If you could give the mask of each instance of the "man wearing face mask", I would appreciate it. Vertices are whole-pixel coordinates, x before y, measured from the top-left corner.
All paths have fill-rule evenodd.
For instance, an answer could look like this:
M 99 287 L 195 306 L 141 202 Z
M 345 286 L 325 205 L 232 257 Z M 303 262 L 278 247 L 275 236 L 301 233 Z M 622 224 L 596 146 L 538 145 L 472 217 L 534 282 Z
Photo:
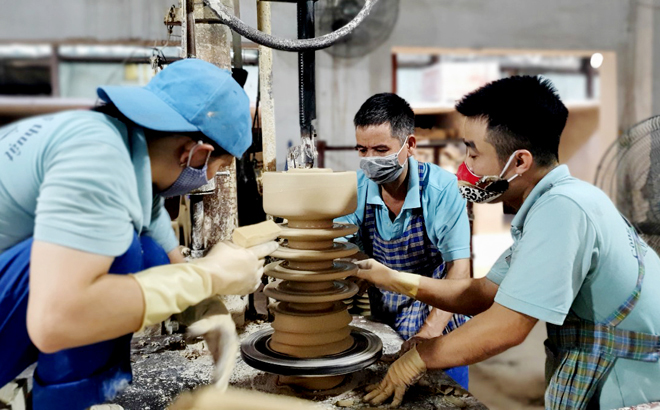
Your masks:
M 426 277 L 438 279 L 460 279 L 469 277 L 469 224 L 466 211 L 466 203 L 456 188 L 456 177 L 433 164 L 417 162 L 412 155 L 416 144 L 414 133 L 414 114 L 407 102 L 395 94 L 385 93 L 372 96 L 362 106 L 354 118 L 358 153 L 361 158 L 358 174 L 358 206 L 355 213 L 336 220 L 358 225 L 360 229 L 353 239 L 367 256 L 393 269 L 421 274 Z M 404 351 L 420 341 L 449 333 L 467 321 L 466 317 L 431 308 L 426 304 L 414 299 L 397 289 L 379 289 L 371 287 L 369 293 L 372 317 L 389 324 L 406 340 Z M 466 388 L 468 383 L 468 368 L 464 366 L 446 370 L 448 374 Z M 359 262 L 360 267 L 367 268 L 372 261 Z
M 31 118 L 0 128 L 0 319 L 0 388 L 36 361 L 32 399 L 33 409 L 82 409 L 110 399 L 131 380 L 130 345 L 131 334 L 217 294 L 251 294 L 261 282 L 263 258 L 277 248 L 275 241 L 247 249 L 228 243 L 217 244 L 207 256 L 186 264 L 178 250 L 168 214 L 163 207 L 163 197 L 181 195 L 205 184 L 220 168 L 242 154 L 252 143 L 248 97 L 228 72 L 201 60 L 190 59 L 172 63 L 143 88 L 111 86 L 98 88 L 98 95 L 106 104 L 92 111 L 72 111 Z
M 405 289 L 419 300 L 448 311 L 477 315 L 465 325 L 448 335 L 421 343 L 393 364 L 384 379 L 364 398 L 374 404 L 381 403 L 394 394 L 394 404 L 400 403 L 407 387 L 416 382 L 427 369 L 470 364 L 484 360 L 521 343 L 540 319 L 548 323 L 545 409 L 621 408 L 660 400 L 660 314 L 660 258 L 637 234 L 604 193 L 592 185 L 571 177 L 567 166 L 558 164 L 558 146 L 568 113 L 551 83 L 538 77 L 508 77 L 492 83 L 464 97 L 455 108 L 465 116 L 464 135 L 469 154 L 459 173 L 461 191 L 471 200 L 477 202 L 502 202 L 506 210 L 515 213 L 511 230 L 514 243 L 498 260 L 485 278 L 441 281 L 398 271 L 374 263 L 356 274 L 382 287 Z

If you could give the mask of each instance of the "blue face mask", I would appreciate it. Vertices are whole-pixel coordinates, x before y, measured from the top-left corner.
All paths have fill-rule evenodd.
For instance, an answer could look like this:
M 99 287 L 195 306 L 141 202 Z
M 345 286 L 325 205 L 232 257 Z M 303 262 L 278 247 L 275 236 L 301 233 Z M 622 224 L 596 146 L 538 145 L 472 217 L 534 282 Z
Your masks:
M 406 145 L 408 139 L 407 137 L 400 150 L 396 153 L 382 157 L 365 157 L 360 159 L 360 167 L 368 178 L 380 185 L 395 181 L 402 173 L 404 169 L 405 161 L 403 165 L 399 163 L 398 156 Z
M 208 183 L 207 172 L 208 161 L 210 157 L 210 151 L 203 168 L 197 169 L 190 166 L 190 161 L 193 156 L 194 150 L 202 144 L 200 140 L 191 150 L 188 159 L 187 165 L 183 170 L 173 185 L 172 185 L 158 195 L 167 198 L 186 194 Z

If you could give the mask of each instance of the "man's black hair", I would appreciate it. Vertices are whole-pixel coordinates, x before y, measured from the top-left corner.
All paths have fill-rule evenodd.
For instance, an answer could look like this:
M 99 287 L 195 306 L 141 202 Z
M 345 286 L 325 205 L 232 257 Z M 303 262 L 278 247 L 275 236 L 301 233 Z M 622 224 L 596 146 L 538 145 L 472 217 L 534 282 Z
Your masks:
M 174 132 L 158 131 L 144 127 L 146 139 L 156 139 L 170 136 L 174 134 L 187 136 L 196 141 L 200 140 L 204 143 L 211 144 L 214 148 L 214 152 L 213 150 L 210 156 L 216 158 L 225 155 L 231 155 L 214 141 L 209 138 L 201 132 Z M 133 125 L 135 123 L 127 117 L 112 103 L 103 103 L 92 108 L 91 110 L 97 112 L 107 115 L 116 119 L 127 125 Z
M 495 148 L 500 161 L 504 163 L 515 150 L 524 149 L 530 151 L 539 166 L 548 166 L 557 162 L 560 137 L 567 121 L 568 111 L 559 97 L 556 89 L 550 81 L 536 76 L 516 76 L 495 81 L 463 97 L 456 105 L 457 111 L 469 118 L 480 118 L 487 121 L 488 131 L 487 139 Z
M 408 136 L 414 134 L 415 116 L 409 104 L 404 99 L 393 93 L 381 93 L 372 96 L 364 102 L 354 117 L 354 124 L 356 128 L 361 127 L 377 126 L 388 123 L 391 129 L 391 133 L 393 137 L 397 137 L 402 145 Z

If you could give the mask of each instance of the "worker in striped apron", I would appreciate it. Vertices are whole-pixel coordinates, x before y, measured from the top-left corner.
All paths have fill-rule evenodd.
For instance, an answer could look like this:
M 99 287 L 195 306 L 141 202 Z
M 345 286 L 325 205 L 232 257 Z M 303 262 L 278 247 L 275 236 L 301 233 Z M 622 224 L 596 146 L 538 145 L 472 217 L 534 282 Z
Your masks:
M 406 101 L 394 94 L 376 94 L 366 101 L 355 116 L 357 147 L 361 160 L 361 169 L 358 173 L 358 206 L 355 213 L 338 219 L 338 221 L 356 224 L 360 228 L 354 240 L 366 255 L 393 269 L 416 273 L 436 279 L 469 277 L 469 224 L 466 211 L 466 203 L 456 188 L 456 177 L 433 164 L 419 162 L 411 156 L 416 144 L 414 134 L 414 114 Z M 440 310 L 402 294 L 372 287 L 368 290 L 372 318 L 391 325 L 405 341 L 402 352 L 420 341 L 447 334 L 467 321 L 466 316 Z M 468 367 L 462 366 L 445 371 L 466 389 L 468 385 Z
M 435 245 L 430 241 L 426 233 L 424 217 L 422 211 L 413 212 L 412 220 L 399 238 L 388 240 L 383 239 L 376 227 L 376 219 L 374 205 L 367 203 L 364 222 L 361 228 L 361 235 L 364 252 L 390 268 L 407 272 L 413 272 L 437 279 L 444 279 L 447 273 L 442 256 Z M 394 328 L 403 338 L 407 340 L 417 335 L 429 316 L 430 309 L 428 305 L 402 294 L 372 287 L 368 290 L 374 318 L 385 322 L 394 324 Z M 421 198 L 425 186 L 428 182 L 429 163 L 418 163 L 419 189 Z M 445 327 L 443 334 L 451 331 L 466 322 L 467 318 L 463 315 L 453 314 Z
M 660 358 L 660 335 L 628 330 L 618 327 L 631 313 L 639 301 L 645 274 L 644 256 L 648 251 L 648 245 L 641 240 L 633 227 L 629 224 L 630 236 L 634 240 L 635 254 L 639 264 L 637 281 L 634 289 L 625 302 L 604 320 L 598 323 L 583 319 L 571 312 L 562 326 L 547 323 L 548 339 L 546 343 L 547 360 L 546 367 L 546 381 L 548 386 L 545 397 L 546 407 L 553 409 L 562 409 L 599 408 L 598 396 L 607 377 L 619 358 L 657 364 Z
M 588 183 L 572 177 L 567 166 L 559 164 L 559 141 L 569 114 L 551 82 L 539 77 L 522 76 L 502 79 L 489 84 L 464 97 L 457 105 L 457 110 L 465 116 L 463 131 L 468 154 L 458 173 L 458 188 L 469 201 L 485 203 L 502 202 L 505 212 L 515 214 L 511 224 L 512 245 L 497 260 L 486 277 L 477 279 L 439 280 L 397 270 L 373 260 L 359 262 L 358 276 L 385 290 L 396 291 L 443 310 L 474 315 L 467 323 L 445 336 L 421 342 L 393 363 L 384 379 L 370 390 L 365 399 L 375 406 L 393 396 L 393 405 L 401 403 L 406 389 L 430 369 L 467 365 L 482 361 L 522 343 L 540 320 L 548 324 L 545 407 L 551 409 L 622 408 L 660 400 L 660 262 L 660 257 L 641 240 L 604 192 Z

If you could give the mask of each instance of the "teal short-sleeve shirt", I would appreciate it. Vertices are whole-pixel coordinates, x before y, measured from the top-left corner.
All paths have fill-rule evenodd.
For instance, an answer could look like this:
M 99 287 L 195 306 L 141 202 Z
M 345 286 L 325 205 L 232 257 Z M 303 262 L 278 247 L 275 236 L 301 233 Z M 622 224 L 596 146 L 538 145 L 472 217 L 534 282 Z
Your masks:
M 141 128 L 128 130 L 124 124 L 103 114 L 87 111 L 72 111 L 30 118 L 0 128 L 0 253 L 28 237 L 100 255 L 119 256 L 128 249 L 135 233 L 151 235 L 168 253 L 178 245 L 161 199 L 152 194 L 151 172 L 146 140 Z
M 366 204 L 374 205 L 376 224 L 376 228 L 383 239 L 390 240 L 401 238 L 413 219 L 415 210 L 421 208 L 428 238 L 441 253 L 443 260 L 447 262 L 470 257 L 470 230 L 465 201 L 459 193 L 456 176 L 433 164 L 426 163 L 425 181 L 420 181 L 418 161 L 411 157 L 408 160 L 408 184 L 407 193 L 401 211 L 393 221 L 390 217 L 389 210 L 382 199 L 379 186 L 368 178 L 361 170 L 357 170 L 358 202 L 356 211 L 352 214 L 335 219 L 336 222 L 348 223 L 361 226 L 364 220 Z M 359 245 L 361 240 L 359 231 L 354 241 Z M 426 185 L 420 196 L 420 182 Z
M 494 301 L 510 309 L 560 326 L 570 311 L 587 320 L 602 322 L 626 300 L 635 287 L 638 274 L 638 265 L 632 240 L 626 223 L 608 197 L 596 187 L 570 176 L 568 168 L 562 165 L 549 172 L 531 192 L 512 222 L 511 232 L 515 243 L 496 261 L 487 278 L 500 286 Z M 618 408 L 660 399 L 660 364 L 618 359 L 603 387 L 600 396 L 601 408 Z M 660 259 L 652 249 L 647 248 L 645 256 L 646 273 L 640 299 L 632 312 L 619 326 L 623 329 L 656 334 L 660 333 Z

